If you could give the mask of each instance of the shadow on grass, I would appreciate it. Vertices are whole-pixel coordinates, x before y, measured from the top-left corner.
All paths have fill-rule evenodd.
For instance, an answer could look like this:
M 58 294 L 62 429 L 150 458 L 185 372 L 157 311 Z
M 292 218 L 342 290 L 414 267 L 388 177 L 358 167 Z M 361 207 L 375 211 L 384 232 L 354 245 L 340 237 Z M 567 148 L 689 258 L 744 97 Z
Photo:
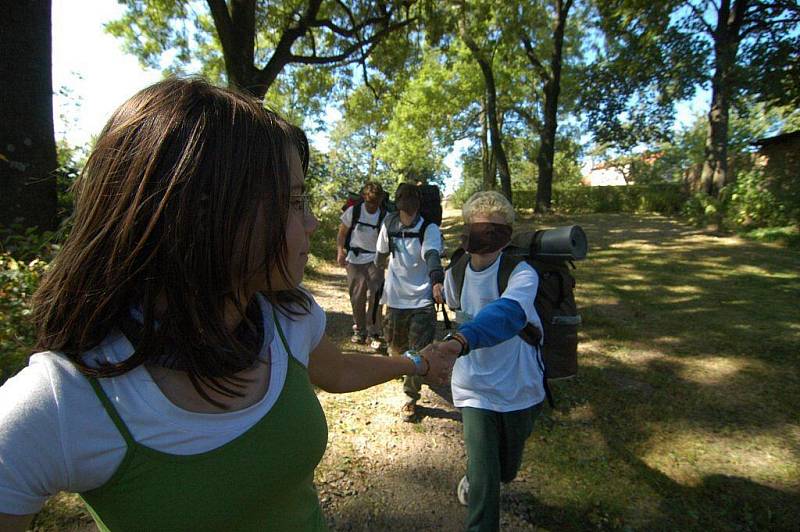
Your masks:
M 604 490 L 587 488 L 575 494 L 552 519 L 540 514 L 540 524 L 568 530 L 573 520 L 588 516 L 593 528 L 724 530 L 796 529 L 800 506 L 798 478 L 791 479 L 800 462 L 797 413 L 800 409 L 799 333 L 800 253 L 775 245 L 748 242 L 735 238 L 717 238 L 659 216 L 604 215 L 575 217 L 589 235 L 590 257 L 576 266 L 579 304 L 583 318 L 580 378 L 555 386 L 559 409 L 538 426 L 548 445 L 562 445 L 576 465 L 561 466 L 562 471 L 604 486 Z M 528 462 L 543 458 L 554 470 L 563 458 L 541 446 L 525 455 Z

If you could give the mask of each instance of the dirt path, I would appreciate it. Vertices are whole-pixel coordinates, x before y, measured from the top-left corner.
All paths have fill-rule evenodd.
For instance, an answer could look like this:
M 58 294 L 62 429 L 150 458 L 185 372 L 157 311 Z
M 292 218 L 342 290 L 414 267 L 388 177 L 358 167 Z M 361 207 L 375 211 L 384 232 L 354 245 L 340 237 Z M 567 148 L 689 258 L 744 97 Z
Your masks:
M 464 471 L 466 461 L 462 439 L 460 414 L 449 401 L 449 389 L 436 390 L 423 386 L 420 421 L 416 423 L 402 422 L 399 412 L 404 399 L 401 381 L 397 380 L 364 391 L 348 394 L 330 394 L 320 391 L 319 396 L 328 418 L 329 444 L 316 478 L 322 504 L 332 530 L 462 530 L 466 509 L 456 501 L 455 488 Z M 319 268 L 316 274 L 305 282 L 327 314 L 327 335 L 344 350 L 371 354 L 368 348 L 349 344 L 351 322 L 344 270 L 327 264 Z M 528 510 L 522 501 L 529 500 L 533 482 L 522 476 L 503 489 L 501 528 L 505 530 L 534 530 Z

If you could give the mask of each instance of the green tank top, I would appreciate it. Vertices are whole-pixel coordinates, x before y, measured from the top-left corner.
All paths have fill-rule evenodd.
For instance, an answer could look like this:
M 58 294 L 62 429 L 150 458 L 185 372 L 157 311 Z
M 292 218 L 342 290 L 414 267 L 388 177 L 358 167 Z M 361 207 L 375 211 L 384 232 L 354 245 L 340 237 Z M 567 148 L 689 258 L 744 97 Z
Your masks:
M 123 531 L 127 530 L 292 531 L 318 531 L 327 529 L 313 481 L 314 470 L 324 453 L 327 442 L 326 419 L 309 380 L 306 368 L 294 358 L 276 318 L 276 327 L 288 355 L 288 367 L 285 383 L 277 401 L 266 415 L 239 437 L 211 451 L 194 455 L 170 455 L 142 445 L 136 442 L 96 379 L 90 379 L 95 392 L 127 444 L 127 451 L 119 467 L 104 485 L 81 494 L 100 530 Z

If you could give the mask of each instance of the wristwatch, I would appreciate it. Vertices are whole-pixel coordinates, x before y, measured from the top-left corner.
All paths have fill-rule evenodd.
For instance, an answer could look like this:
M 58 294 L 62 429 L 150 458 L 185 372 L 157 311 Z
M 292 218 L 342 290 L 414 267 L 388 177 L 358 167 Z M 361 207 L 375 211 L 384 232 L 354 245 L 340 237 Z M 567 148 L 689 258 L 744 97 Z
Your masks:
M 412 360 L 415 366 L 415 375 L 419 376 L 423 376 L 427 375 L 428 370 L 426 362 L 423 357 L 418 354 L 417 351 L 412 349 L 407 351 L 403 353 L 403 356 Z
M 463 356 L 469 353 L 470 349 L 467 341 L 465 337 L 460 333 L 456 332 L 457 333 L 449 333 L 443 338 L 442 342 L 446 342 L 450 340 L 454 340 L 458 342 L 461 346 L 461 350 L 458 356 Z

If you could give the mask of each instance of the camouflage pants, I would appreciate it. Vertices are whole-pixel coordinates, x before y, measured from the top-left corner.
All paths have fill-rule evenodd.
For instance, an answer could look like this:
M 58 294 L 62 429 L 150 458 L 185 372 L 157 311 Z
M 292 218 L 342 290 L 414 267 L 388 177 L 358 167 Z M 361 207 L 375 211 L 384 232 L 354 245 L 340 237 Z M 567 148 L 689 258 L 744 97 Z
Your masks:
M 436 313 L 433 305 L 413 309 L 398 309 L 389 307 L 384 324 L 384 334 L 389 346 L 389 353 L 394 356 L 399 356 L 409 349 L 420 350 L 433 342 L 436 324 Z M 420 393 L 422 378 L 418 376 L 406 376 L 404 380 L 404 393 L 411 399 L 416 400 L 420 399 Z

